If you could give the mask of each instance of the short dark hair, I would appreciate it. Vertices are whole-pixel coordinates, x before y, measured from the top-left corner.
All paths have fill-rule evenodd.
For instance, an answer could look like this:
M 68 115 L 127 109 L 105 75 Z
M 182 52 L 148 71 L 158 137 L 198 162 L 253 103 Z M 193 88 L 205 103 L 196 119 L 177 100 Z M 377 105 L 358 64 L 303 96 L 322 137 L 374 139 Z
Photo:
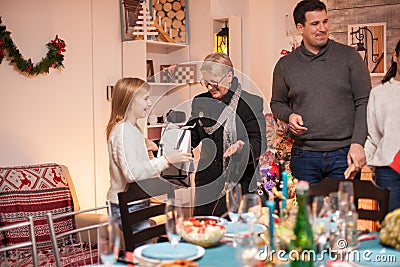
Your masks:
M 296 25 L 300 22 L 304 27 L 306 19 L 305 16 L 306 12 L 318 10 L 319 11 L 325 10 L 326 12 L 326 6 L 322 1 L 318 0 L 301 0 L 296 6 L 293 12 L 293 16 L 295 24 Z

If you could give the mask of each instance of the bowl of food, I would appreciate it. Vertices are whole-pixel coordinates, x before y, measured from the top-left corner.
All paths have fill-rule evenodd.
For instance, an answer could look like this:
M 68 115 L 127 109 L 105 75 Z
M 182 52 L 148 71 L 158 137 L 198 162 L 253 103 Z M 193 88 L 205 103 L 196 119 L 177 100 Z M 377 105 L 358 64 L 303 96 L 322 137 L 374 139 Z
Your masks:
M 196 216 L 188 219 L 189 220 L 184 221 L 183 226 L 180 230 L 180 234 L 183 239 L 188 242 L 204 247 L 211 247 L 217 244 L 225 234 L 226 228 L 224 224 L 224 220 L 218 217 L 212 216 Z

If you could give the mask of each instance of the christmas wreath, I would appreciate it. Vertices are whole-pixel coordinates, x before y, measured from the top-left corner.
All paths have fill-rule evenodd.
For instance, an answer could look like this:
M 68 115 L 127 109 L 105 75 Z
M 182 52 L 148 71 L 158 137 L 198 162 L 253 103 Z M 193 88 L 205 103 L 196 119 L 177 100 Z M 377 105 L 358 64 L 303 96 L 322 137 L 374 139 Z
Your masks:
M 65 42 L 56 35 L 55 39 L 50 41 L 47 45 L 49 50 L 46 56 L 39 62 L 33 65 L 31 59 L 24 59 L 12 40 L 10 36 L 12 34 L 8 31 L 6 31 L 6 27 L 2 24 L 1 17 L 0 18 L 0 65 L 3 59 L 6 55 L 5 51 L 7 51 L 7 55 L 11 62 L 15 64 L 20 71 L 29 75 L 35 75 L 43 73 L 49 73 L 49 68 L 55 68 L 64 67 L 62 63 L 64 59 L 64 55 L 61 53 L 66 52 L 65 47 L 66 47 Z

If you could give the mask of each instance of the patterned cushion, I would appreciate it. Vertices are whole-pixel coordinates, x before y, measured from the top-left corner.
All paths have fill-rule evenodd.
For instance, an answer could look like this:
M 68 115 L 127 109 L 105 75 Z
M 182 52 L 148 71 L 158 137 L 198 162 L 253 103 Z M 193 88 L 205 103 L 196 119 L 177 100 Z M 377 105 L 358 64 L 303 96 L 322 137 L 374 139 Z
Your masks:
M 48 164 L 0 168 L 0 225 L 6 225 L 15 223 L 26 220 L 27 216 L 33 216 L 34 218 L 36 240 L 38 245 L 38 249 L 50 249 L 51 246 L 49 232 L 45 215 L 48 211 L 54 214 L 58 214 L 73 211 L 73 203 L 72 196 L 60 165 L 52 163 Z M 3 237 L 0 243 L 7 244 L 14 244 L 22 241 L 26 241 L 29 238 L 28 231 L 10 232 L 0 236 Z M 73 217 L 69 217 L 55 224 L 56 232 L 61 232 L 75 228 L 75 222 Z

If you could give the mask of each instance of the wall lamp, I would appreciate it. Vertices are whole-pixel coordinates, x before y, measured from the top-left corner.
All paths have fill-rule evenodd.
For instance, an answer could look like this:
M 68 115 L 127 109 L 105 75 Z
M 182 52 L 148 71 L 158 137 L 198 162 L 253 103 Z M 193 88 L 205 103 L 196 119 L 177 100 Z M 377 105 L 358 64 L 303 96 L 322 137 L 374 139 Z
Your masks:
M 222 52 L 229 55 L 229 29 L 227 25 L 227 22 L 225 22 L 225 27 L 220 30 L 216 35 L 216 47 L 217 52 Z
M 365 42 L 366 43 L 368 48 L 368 44 L 367 31 L 371 36 L 371 54 L 372 56 L 371 61 L 376 64 L 379 58 L 379 54 L 378 53 L 374 53 L 374 42 L 378 42 L 378 37 L 374 37 L 374 35 L 372 31 L 367 27 L 358 27 L 358 30 L 350 32 L 351 36 L 356 38 L 358 42 L 356 43 L 357 47 L 357 51 L 365 51 L 364 60 L 366 62 L 368 62 L 368 50 L 365 46 Z

